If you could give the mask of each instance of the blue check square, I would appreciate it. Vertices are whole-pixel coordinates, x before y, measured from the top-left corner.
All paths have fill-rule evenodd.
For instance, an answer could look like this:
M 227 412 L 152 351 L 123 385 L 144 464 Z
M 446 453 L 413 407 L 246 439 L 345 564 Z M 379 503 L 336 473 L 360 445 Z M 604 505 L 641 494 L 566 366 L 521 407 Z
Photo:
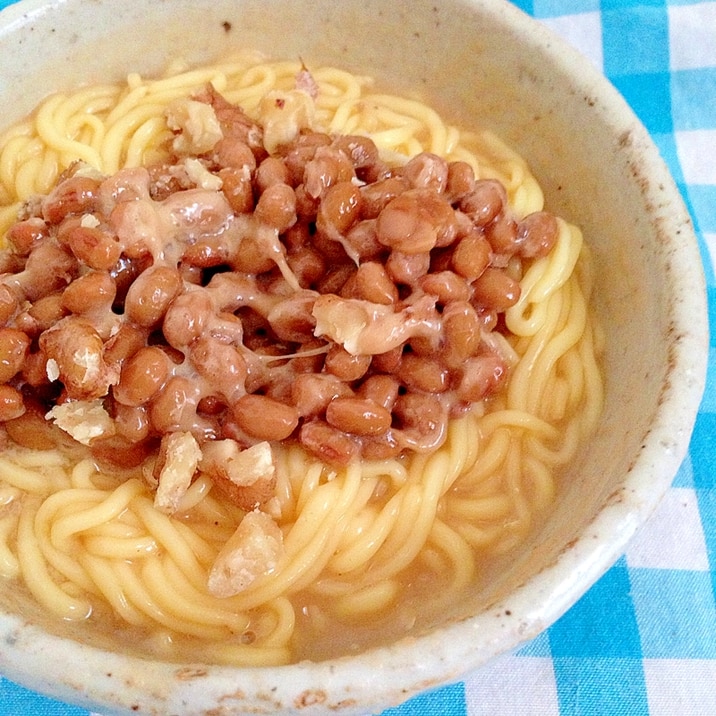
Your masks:
M 511 3 L 520 9 L 524 12 L 530 15 L 534 15 L 533 6 L 533 0 L 511 0 Z
M 610 78 L 613 83 L 623 96 L 648 130 L 652 133 L 667 133 L 672 131 L 670 77 L 668 73 L 641 74 L 615 76 Z
M 405 703 L 401 707 L 384 711 L 380 716 L 422 716 L 426 714 L 440 714 L 446 716 L 465 716 L 465 697 L 464 684 L 459 683 L 417 696 Z
M 678 471 L 672 483 L 672 487 L 677 488 L 682 488 L 693 489 L 693 469 L 689 453 L 687 454 Z
M 47 714 L 66 716 L 89 716 L 88 710 L 78 707 L 62 704 L 23 688 L 6 679 L 0 677 L 0 707 L 2 716 L 40 716 Z
M 704 271 L 705 280 L 707 285 L 707 290 L 716 288 L 716 282 L 714 274 L 714 265 L 711 257 L 716 257 L 714 250 L 716 247 L 716 243 L 713 238 L 706 239 L 700 230 L 698 222 L 694 221 L 698 244 Z M 711 329 L 710 338 L 710 346 L 716 345 L 716 337 L 713 332 L 714 324 L 714 319 L 716 319 L 716 306 L 709 305 Z M 695 211 L 689 196 L 690 187 L 679 187 L 685 197 L 685 202 L 689 211 L 694 215 Z M 711 300 L 712 296 L 707 298 Z
M 533 0 L 533 7 L 532 12 L 536 18 L 549 18 L 597 11 L 601 8 L 599 0 Z
M 617 11 L 627 13 L 636 9 L 650 8 L 664 8 L 667 3 L 666 0 L 601 0 L 600 4 L 602 11 Z
M 711 574 L 707 572 L 694 572 L 686 570 L 656 569 L 634 569 L 631 573 L 634 605 L 642 636 L 644 658 L 716 659 L 716 611 Z
M 690 205 L 698 217 L 698 227 L 700 231 L 707 233 L 716 233 L 716 185 L 709 185 L 705 184 L 697 185 L 691 184 L 687 186 L 687 192 Z
M 551 653 L 547 632 L 543 632 L 535 638 L 523 646 L 516 652 L 518 656 L 541 657 L 549 657 Z
M 709 489 L 707 490 L 697 490 L 696 492 L 708 558 L 711 568 L 711 575 L 713 594 L 716 595 L 716 489 Z
M 604 58 L 604 72 L 610 77 L 635 74 L 669 73 L 669 52 L 668 15 L 662 2 L 651 6 L 642 4 L 615 10 L 602 10 L 602 23 Z
M 554 659 L 554 669 L 560 710 L 560 714 L 592 716 L 650 716 L 641 659 L 590 658 L 586 659 L 566 658 Z
M 674 134 L 671 132 L 664 133 L 652 132 L 651 137 L 667 165 L 672 176 L 678 184 L 683 184 L 684 180 L 682 168 L 678 155 L 678 150 Z
M 678 131 L 683 130 L 712 129 L 716 126 L 716 67 L 706 67 L 697 69 L 683 70 L 673 72 L 671 78 L 671 102 L 674 128 Z
M 611 569 L 580 599 L 578 603 L 549 629 L 550 646 L 553 657 L 594 658 L 610 657 L 617 658 L 639 658 L 641 654 L 641 643 L 630 594 L 631 587 L 625 561 L 623 558 Z
M 698 489 L 716 489 L 716 414 L 700 412 L 697 416 L 691 442 L 690 451 L 693 471 L 694 487 Z
M 709 352 L 709 357 L 705 389 L 700 410 L 702 412 L 716 414 L 716 347 L 711 346 Z M 715 339 L 712 334 L 712 341 Z M 716 310 L 715 305 L 713 310 Z

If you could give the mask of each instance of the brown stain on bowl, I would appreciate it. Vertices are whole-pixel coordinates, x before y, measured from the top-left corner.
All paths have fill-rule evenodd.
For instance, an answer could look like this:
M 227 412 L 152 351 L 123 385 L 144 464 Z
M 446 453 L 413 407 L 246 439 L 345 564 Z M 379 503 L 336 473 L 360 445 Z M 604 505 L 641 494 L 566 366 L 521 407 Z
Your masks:
M 298 695 L 294 701 L 296 708 L 300 709 L 325 703 L 328 697 L 325 691 L 321 689 L 308 689 Z
M 355 699 L 344 699 L 333 704 L 328 704 L 327 707 L 330 711 L 338 712 L 342 711 L 346 709 L 354 709 L 358 705 L 358 701 Z
M 176 670 L 175 675 L 178 680 L 183 681 L 190 681 L 199 678 L 207 677 L 209 673 L 207 668 L 196 666 L 186 666 Z

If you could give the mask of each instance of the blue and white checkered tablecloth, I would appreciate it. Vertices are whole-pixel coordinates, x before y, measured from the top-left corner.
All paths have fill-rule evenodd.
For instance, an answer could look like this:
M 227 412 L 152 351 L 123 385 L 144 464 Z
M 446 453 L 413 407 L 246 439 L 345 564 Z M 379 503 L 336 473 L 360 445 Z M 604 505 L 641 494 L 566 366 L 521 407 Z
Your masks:
M 641 118 L 666 159 L 692 213 L 701 245 L 709 293 L 712 334 L 707 388 L 688 455 L 660 508 L 617 564 L 555 625 L 514 654 L 504 656 L 460 683 L 414 699 L 403 706 L 385 713 L 391 716 L 703 716 L 716 716 L 716 329 L 716 282 L 712 265 L 716 254 L 716 2 L 677 0 L 518 0 L 517 4 L 575 45 L 614 83 Z M 88 712 L 34 694 L 0 677 L 0 716 L 88 716 Z M 0 8 L 11 3 L 0 0 Z

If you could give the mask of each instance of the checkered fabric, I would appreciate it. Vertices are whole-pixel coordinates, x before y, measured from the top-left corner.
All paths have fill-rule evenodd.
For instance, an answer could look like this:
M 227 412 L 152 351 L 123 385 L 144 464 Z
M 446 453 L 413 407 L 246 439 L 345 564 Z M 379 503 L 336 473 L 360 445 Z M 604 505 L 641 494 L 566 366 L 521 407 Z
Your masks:
M 688 456 L 658 511 L 616 565 L 557 623 L 517 652 L 501 658 L 458 684 L 416 698 L 383 716 L 694 716 L 716 716 L 716 282 L 712 266 L 716 253 L 716 2 L 673 0 L 518 0 L 517 4 L 576 46 L 615 84 L 645 124 L 670 167 L 696 223 L 707 278 L 712 328 L 711 361 L 707 387 Z M 88 711 L 37 696 L 0 677 L 0 715 L 88 716 Z

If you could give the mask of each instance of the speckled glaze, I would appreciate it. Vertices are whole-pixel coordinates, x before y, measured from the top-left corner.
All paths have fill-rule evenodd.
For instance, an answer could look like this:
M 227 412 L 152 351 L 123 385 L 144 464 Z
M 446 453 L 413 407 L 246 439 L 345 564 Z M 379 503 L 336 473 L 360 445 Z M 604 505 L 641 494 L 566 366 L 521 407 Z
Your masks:
M 522 547 L 492 593 L 462 607 L 461 616 L 424 635 L 334 661 L 273 668 L 243 669 L 142 660 L 75 641 L 71 634 L 45 628 L 42 619 L 18 601 L 10 586 L 0 584 L 0 672 L 30 688 L 110 714 L 134 714 L 227 716 L 231 714 L 354 714 L 379 711 L 426 689 L 450 682 L 539 633 L 567 610 L 616 559 L 662 497 L 685 454 L 703 387 L 708 343 L 704 285 L 699 254 L 690 221 L 673 182 L 647 134 L 613 88 L 582 58 L 543 28 L 501 0 L 413 0 L 408 4 L 377 0 L 147 0 L 27 0 L 0 12 L 2 125 L 18 120 L 48 93 L 82 83 L 120 78 L 129 71 L 157 72 L 178 56 L 193 62 L 207 61 L 240 46 L 260 49 L 275 57 L 301 57 L 309 63 L 325 62 L 372 75 L 394 90 L 420 91 L 453 121 L 492 128 L 527 157 L 545 190 L 549 207 L 582 227 L 594 253 L 596 269 L 595 305 L 605 329 L 606 408 L 596 434 L 568 475 L 554 515 L 532 542 Z

